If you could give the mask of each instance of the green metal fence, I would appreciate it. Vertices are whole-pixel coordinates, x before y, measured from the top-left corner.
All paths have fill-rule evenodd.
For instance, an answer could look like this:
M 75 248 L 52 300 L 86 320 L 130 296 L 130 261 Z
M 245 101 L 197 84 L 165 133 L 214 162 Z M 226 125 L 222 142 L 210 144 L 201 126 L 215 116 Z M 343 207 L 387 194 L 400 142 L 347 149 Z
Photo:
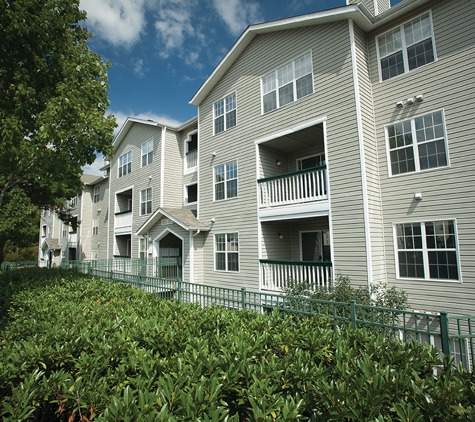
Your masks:
M 453 356 L 455 364 L 461 362 L 468 368 L 473 369 L 475 356 L 474 334 L 475 316 L 450 316 L 444 311 L 432 314 L 362 305 L 355 302 L 335 302 L 297 297 L 290 297 L 277 294 L 249 291 L 244 288 L 235 289 L 185 282 L 181 280 L 181 261 L 157 258 L 143 260 L 118 258 L 111 260 L 83 261 L 63 261 L 62 267 L 76 269 L 81 272 L 102 278 L 125 283 L 133 287 L 139 288 L 163 298 L 189 303 L 198 303 L 203 307 L 214 305 L 237 310 L 245 309 L 260 312 L 268 312 L 275 308 L 287 313 L 298 315 L 320 315 L 330 317 L 335 326 L 348 324 L 353 328 L 370 328 L 386 335 L 406 341 L 417 341 L 423 343 L 429 343 L 439 348 L 444 354 Z
M 3 262 L 0 267 L 1 270 L 5 270 L 22 268 L 29 267 L 37 267 L 38 265 L 38 261 L 21 261 L 17 262 Z

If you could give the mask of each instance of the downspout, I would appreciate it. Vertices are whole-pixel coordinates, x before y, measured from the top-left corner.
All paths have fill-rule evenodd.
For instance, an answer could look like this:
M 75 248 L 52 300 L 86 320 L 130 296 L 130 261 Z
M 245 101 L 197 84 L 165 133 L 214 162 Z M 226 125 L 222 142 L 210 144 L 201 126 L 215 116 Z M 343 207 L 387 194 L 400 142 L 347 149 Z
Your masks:
M 164 198 L 164 192 L 165 170 L 165 150 L 166 140 L 165 142 L 167 128 L 164 126 L 162 127 L 162 131 L 161 138 L 162 136 L 161 149 L 161 154 L 160 175 L 160 208 L 164 207 L 163 206 Z

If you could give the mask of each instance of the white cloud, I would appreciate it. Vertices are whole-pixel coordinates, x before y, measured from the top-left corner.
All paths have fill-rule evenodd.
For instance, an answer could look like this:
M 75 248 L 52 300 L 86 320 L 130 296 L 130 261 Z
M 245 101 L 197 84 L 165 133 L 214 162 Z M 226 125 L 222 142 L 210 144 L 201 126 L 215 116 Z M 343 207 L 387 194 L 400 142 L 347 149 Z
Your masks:
M 136 61 L 132 62 L 132 66 L 134 74 L 140 78 L 144 78 L 145 76 L 144 72 L 143 65 L 144 64 L 143 59 L 137 59 Z
M 258 3 L 254 2 L 246 2 L 242 0 L 213 0 L 212 2 L 214 7 L 227 26 L 230 33 L 234 36 L 240 35 L 249 24 L 252 24 L 263 20 L 260 16 L 260 7 Z
M 146 23 L 145 12 L 145 4 L 146 0 L 80 0 L 80 8 L 87 12 L 87 18 L 86 25 L 91 32 L 100 37 L 108 41 L 115 46 L 122 45 L 126 47 L 130 47 L 140 39 L 140 34 L 144 31 Z

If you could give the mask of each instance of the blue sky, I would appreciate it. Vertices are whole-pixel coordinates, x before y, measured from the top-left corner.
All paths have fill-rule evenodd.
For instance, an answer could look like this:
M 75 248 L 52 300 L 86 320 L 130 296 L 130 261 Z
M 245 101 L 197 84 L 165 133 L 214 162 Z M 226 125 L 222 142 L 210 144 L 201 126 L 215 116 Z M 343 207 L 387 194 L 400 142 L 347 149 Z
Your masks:
M 94 36 L 90 41 L 90 48 L 100 54 L 104 60 L 113 64 L 109 70 L 109 95 L 110 103 L 109 112 L 115 115 L 120 128 L 127 116 L 155 120 L 175 126 L 197 115 L 196 107 L 187 104 L 215 67 L 248 25 L 346 5 L 346 0 L 80 0 L 80 7 L 89 14 L 85 25 Z M 102 157 L 91 166 L 84 167 L 85 172 L 99 174 L 98 168 L 102 165 Z M 401 0 L 391 0 L 395 4 Z

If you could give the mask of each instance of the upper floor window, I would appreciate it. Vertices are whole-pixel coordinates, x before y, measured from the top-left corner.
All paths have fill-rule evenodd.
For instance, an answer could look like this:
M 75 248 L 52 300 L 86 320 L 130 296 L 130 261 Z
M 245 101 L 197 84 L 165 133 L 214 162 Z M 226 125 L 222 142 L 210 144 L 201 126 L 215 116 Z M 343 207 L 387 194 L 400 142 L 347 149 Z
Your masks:
M 237 197 L 237 178 L 238 172 L 237 161 L 235 160 L 225 164 L 219 165 L 214 168 L 214 199 L 217 200 L 227 199 Z
M 217 102 L 213 104 L 214 120 L 214 134 L 217 134 L 233 127 L 236 126 L 236 93 L 234 93 L 229 95 Z
M 131 172 L 132 151 L 129 151 L 119 157 L 118 177 L 121 177 Z
M 397 269 L 398 277 L 405 278 L 412 278 L 430 280 L 459 280 L 459 271 L 457 251 L 457 241 L 456 236 L 455 221 L 451 220 L 437 221 L 397 224 L 394 227 L 394 231 L 397 253 Z
M 99 228 L 98 219 L 93 219 L 92 222 L 92 235 L 95 236 L 99 234 Z
M 393 175 L 404 173 L 420 171 L 440 167 L 444 167 L 448 165 L 447 145 L 445 131 L 443 114 L 441 110 L 434 113 L 428 114 L 398 123 L 387 127 L 387 133 L 391 173 Z
M 198 133 L 196 132 L 191 134 L 185 142 L 185 170 L 189 170 L 196 169 L 197 165 L 198 151 Z
M 94 187 L 93 202 L 95 203 L 99 202 L 99 196 L 100 190 L 100 186 L 96 186 Z
M 141 157 L 142 167 L 143 167 L 149 164 L 153 163 L 153 139 L 151 139 L 141 144 Z
M 265 76 L 261 80 L 262 106 L 262 112 L 266 113 L 313 93 L 312 58 L 311 53 L 307 53 L 288 64 Z
M 398 75 L 435 61 L 435 47 L 434 38 L 431 21 L 431 14 L 428 12 L 384 34 L 377 38 L 378 49 L 380 65 L 380 76 L 383 81 Z
M 76 196 L 72 198 L 69 201 L 69 206 L 73 208 L 77 206 L 78 202 L 78 197 Z
M 185 187 L 185 204 L 189 204 L 196 203 L 198 199 L 198 184 L 192 184 Z
M 140 212 L 141 215 L 150 214 L 152 211 L 152 188 L 148 188 L 141 191 Z

